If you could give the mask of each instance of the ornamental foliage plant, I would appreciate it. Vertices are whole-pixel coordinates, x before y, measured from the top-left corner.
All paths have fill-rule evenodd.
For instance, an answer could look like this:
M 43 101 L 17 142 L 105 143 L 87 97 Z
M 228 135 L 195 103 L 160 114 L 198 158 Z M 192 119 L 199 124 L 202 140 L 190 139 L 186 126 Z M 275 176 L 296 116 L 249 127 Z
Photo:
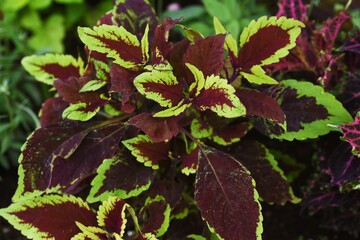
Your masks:
M 285 142 L 320 138 L 335 129 L 343 129 L 345 140 L 353 144 L 355 152 L 359 150 L 349 131 L 358 127 L 359 118 L 353 123 L 353 117 L 331 93 L 326 91 L 328 80 L 321 78 L 317 81 L 286 79 L 285 66 L 301 47 L 311 47 L 312 42 L 302 45 L 296 44 L 313 38 L 301 31 L 309 28 L 308 23 L 296 14 L 305 14 L 300 0 L 281 1 L 278 16 L 258 18 L 243 29 L 238 42 L 229 34 L 218 19 L 213 18 L 216 35 L 205 37 L 195 30 L 181 25 L 181 19 L 166 18 L 159 22 L 150 4 L 143 0 L 116 1 L 113 9 L 104 15 L 93 28 L 78 27 L 79 38 L 85 45 L 85 58 L 59 54 L 48 54 L 25 57 L 22 61 L 23 67 L 40 82 L 50 85 L 55 92 L 53 97 L 44 102 L 40 114 L 41 127 L 34 131 L 23 146 L 20 158 L 18 187 L 9 207 L 0 210 L 0 215 L 30 239 L 230 239 L 242 240 L 261 239 L 263 230 L 262 204 L 297 204 L 302 200 L 295 195 L 290 185 L 291 176 L 280 168 L 277 160 L 285 158 L 271 143 L 281 144 Z M 322 28 L 318 33 L 331 53 L 327 36 L 333 28 Z M 181 28 L 184 38 L 172 40 L 172 28 Z M 354 178 L 345 183 L 355 189 L 359 187 Z M 316 69 L 315 73 L 322 77 L 327 72 Z M 313 48 L 321 53 L 323 49 Z

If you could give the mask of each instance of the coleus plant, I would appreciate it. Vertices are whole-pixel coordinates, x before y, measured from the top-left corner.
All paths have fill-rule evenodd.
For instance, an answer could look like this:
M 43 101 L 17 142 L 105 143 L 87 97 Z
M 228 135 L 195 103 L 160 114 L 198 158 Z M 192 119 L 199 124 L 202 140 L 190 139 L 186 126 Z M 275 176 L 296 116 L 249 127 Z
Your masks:
M 280 169 L 275 155 L 264 143 L 247 133 L 259 132 L 271 138 L 290 141 L 312 139 L 329 133 L 332 129 L 329 125 L 339 125 L 352 122 L 352 117 L 335 97 L 314 84 L 293 79 L 278 81 L 265 73 L 264 66 L 278 62 L 293 48 L 304 24 L 298 20 L 282 17 L 262 17 L 251 22 L 241 33 L 239 45 L 215 17 L 214 22 L 216 36 L 204 37 L 195 30 L 182 26 L 179 19 L 165 18 L 160 24 L 148 2 L 143 0 L 116 1 L 114 7 L 92 28 L 78 28 L 79 37 L 85 45 L 86 61 L 68 55 L 50 54 L 26 57 L 22 62 L 25 69 L 38 80 L 53 86 L 56 94 L 44 103 L 40 114 L 41 128 L 35 130 L 24 145 L 20 159 L 18 187 L 13 197 L 13 203 L 7 208 L 0 210 L 0 215 L 29 238 L 36 239 L 261 239 L 263 219 L 260 202 L 283 205 L 287 202 L 297 203 L 301 200 L 295 196 L 284 172 Z M 183 29 L 184 38 L 171 42 L 171 31 L 175 26 Z
M 277 17 L 284 16 L 302 21 L 307 26 L 297 40 L 297 46 L 291 50 L 289 55 L 271 66 L 267 70 L 273 73 L 279 73 L 284 76 L 298 74 L 306 76 L 304 80 L 316 83 L 323 86 L 329 91 L 338 93 L 337 97 L 353 117 L 355 117 L 355 121 L 342 125 L 333 125 L 341 132 L 321 139 L 316 143 L 317 151 L 315 156 L 320 172 L 316 172 L 305 193 L 303 205 L 313 213 L 319 213 L 321 209 L 324 216 L 323 226 L 334 229 L 345 230 L 356 237 L 359 233 L 359 227 L 352 223 L 359 217 L 359 205 L 355 203 L 359 197 L 360 178 L 359 141 L 359 124 L 358 113 L 360 109 L 360 102 L 358 97 L 360 78 L 360 35 L 359 30 L 350 32 L 344 40 L 338 37 L 341 29 L 350 18 L 346 11 L 341 11 L 334 16 L 321 23 L 310 20 L 310 13 L 308 7 L 300 0 L 281 0 Z M 338 216 L 333 218 L 329 216 Z

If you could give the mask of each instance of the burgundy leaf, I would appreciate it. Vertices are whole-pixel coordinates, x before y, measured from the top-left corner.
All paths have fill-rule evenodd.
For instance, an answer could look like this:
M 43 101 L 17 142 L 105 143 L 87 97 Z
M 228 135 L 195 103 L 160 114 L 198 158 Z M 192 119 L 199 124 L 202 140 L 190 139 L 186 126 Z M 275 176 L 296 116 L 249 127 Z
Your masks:
M 111 159 L 106 159 L 97 170 L 98 175 L 94 179 L 91 184 L 93 186 L 88 197 L 88 201 L 92 202 L 100 200 L 105 200 L 109 196 L 116 195 L 123 199 L 139 195 L 142 192 L 148 189 L 155 176 L 156 172 L 150 168 L 144 166 L 144 164 L 139 163 L 134 157 L 129 154 L 116 155 Z
M 183 59 L 186 52 L 190 45 L 190 42 L 187 38 L 175 43 L 168 52 L 167 59 L 172 67 L 174 75 L 176 76 L 179 81 L 180 81 L 187 76 L 185 75 L 188 74 L 188 69 L 185 65 Z
M 29 139 L 22 153 L 18 189 L 14 197 L 16 199 L 26 192 L 43 191 L 55 187 L 61 187 L 64 192 L 75 192 L 79 190 L 76 187 L 81 181 L 94 174 L 97 168 L 105 158 L 112 157 L 118 147 L 118 143 L 124 132 L 125 128 L 120 125 L 110 125 L 99 128 L 95 131 L 96 127 L 87 125 L 82 126 L 57 125 L 47 128 L 41 128 L 35 131 Z
M 120 235 L 121 237 L 124 232 L 126 221 L 124 212 L 126 208 L 126 202 L 117 197 L 114 197 L 114 196 L 109 198 L 105 201 L 103 203 L 99 208 L 97 215 L 98 224 L 99 226 L 104 228 L 108 231 L 112 233 L 116 233 Z
M 285 123 L 285 116 L 283 111 L 280 107 L 276 100 L 266 94 L 265 94 L 253 89 L 242 88 L 237 90 L 236 94 L 239 98 L 246 108 L 246 114 L 249 116 L 257 116 L 268 119 L 277 123 Z
M 119 92 L 124 94 L 125 93 L 130 93 L 134 91 L 135 89 L 133 82 L 134 78 L 136 77 L 138 73 L 122 67 L 121 66 L 117 64 L 113 64 L 110 68 L 111 84 L 110 92 Z
M 141 210 L 139 214 L 139 219 L 143 220 L 142 232 L 147 232 L 152 233 L 158 237 L 162 236 L 166 231 L 169 226 L 170 220 L 170 213 L 171 209 L 169 204 L 168 204 L 163 196 L 158 195 L 154 198 L 148 198 L 145 203 L 145 206 Z
M 148 137 L 154 142 L 159 143 L 157 142 L 169 141 L 174 137 L 178 135 L 179 131 L 179 122 L 178 124 L 179 118 L 177 117 L 166 117 L 162 118 L 154 117 L 149 113 L 142 113 L 133 117 L 129 120 L 129 124 L 133 125 L 145 132 Z
M 280 86 L 276 86 L 268 89 L 266 92 L 270 94 L 273 98 L 281 100 L 280 107 L 284 112 L 286 116 L 287 128 L 288 131 L 297 131 L 303 128 L 302 123 L 310 123 L 317 120 L 327 119 L 329 116 L 327 109 L 323 106 L 318 104 L 315 97 L 305 96 L 299 96 L 296 90 L 292 88 L 284 87 Z
M 57 90 L 59 94 L 66 102 L 74 104 L 81 102 L 83 103 L 87 103 L 88 106 L 90 106 L 90 109 L 96 109 L 97 107 L 105 105 L 108 101 L 101 98 L 99 93 L 97 92 L 89 92 L 79 93 L 80 90 L 85 84 L 87 82 L 86 77 L 78 78 L 74 77 L 70 77 L 69 79 L 63 80 L 59 79 L 54 82 L 54 85 Z
M 110 25 L 114 25 L 113 21 L 112 20 L 114 16 L 113 12 L 111 11 L 110 11 L 106 13 L 97 21 L 97 25 L 104 25 L 102 24 Z
M 187 51 L 184 56 L 184 62 L 189 63 L 195 66 L 200 70 L 201 70 L 205 77 L 212 75 L 218 75 L 222 69 L 224 64 L 224 51 L 225 34 L 218 34 L 220 35 L 210 36 L 205 38 L 197 41 L 187 49 Z M 189 76 L 193 75 L 189 71 Z
M 42 105 L 40 116 L 40 121 L 42 129 L 43 128 L 48 127 L 52 125 L 56 125 L 64 121 L 62 117 L 62 112 L 70 105 L 61 98 L 59 97 L 57 98 L 51 98 L 46 100 Z
M 276 15 L 278 17 L 282 16 L 286 16 L 287 18 L 291 18 L 302 21 L 302 22 L 307 19 L 307 9 L 306 5 L 303 4 L 302 0 L 280 0 L 278 3 L 279 9 Z
M 224 239 L 228 239 L 247 240 L 260 238 L 262 231 L 262 222 L 261 207 L 257 199 L 258 195 L 254 186 L 254 181 L 247 170 L 236 160 L 232 157 L 218 150 L 204 146 L 205 149 L 199 155 L 199 167 L 197 173 L 195 185 L 195 201 L 200 211 L 202 216 L 213 230 Z
M 138 135 L 137 137 L 128 139 L 121 142 L 131 151 L 132 155 L 136 157 L 137 161 L 144 163 L 145 166 L 150 167 L 156 170 L 159 168 L 159 162 L 164 160 L 168 160 L 169 150 L 170 147 L 168 143 L 164 142 L 155 143 L 150 140 L 146 135 Z
M 290 37 L 287 31 L 278 26 L 271 25 L 260 29 L 245 42 L 239 52 L 238 57 L 239 62 L 238 67 L 244 72 L 250 72 L 250 70 L 253 66 L 261 64 L 262 61 L 269 58 L 278 50 L 290 44 Z
M 164 18 L 162 24 L 158 25 L 155 30 L 153 44 L 152 48 L 152 52 L 155 53 L 158 51 L 156 50 L 160 51 L 160 56 L 157 54 L 153 54 L 152 59 L 152 63 L 155 64 L 161 63 L 163 61 L 162 57 L 164 57 L 167 59 L 169 52 L 171 49 L 171 45 L 168 41 L 169 31 L 181 20 L 179 19 L 174 20 L 170 18 Z
M 80 199 L 73 196 L 44 195 L 24 201 L 12 204 L 7 209 L 1 209 L 0 214 L 4 217 L 19 230 L 30 239 L 54 239 L 59 240 L 66 239 L 70 239 L 76 234 L 81 232 L 76 223 L 77 222 L 89 226 L 97 226 L 96 216 L 87 203 Z
M 251 130 L 252 126 L 253 125 L 248 122 L 242 122 L 238 123 L 234 123 L 226 124 L 220 126 L 218 125 L 214 126 L 212 137 L 216 143 L 218 143 L 222 145 L 226 145 L 239 141 L 243 137 Z
M 169 204 L 170 204 L 171 208 L 174 209 L 181 203 L 182 199 L 185 189 L 185 185 L 180 182 L 174 181 L 165 180 L 161 180 L 157 179 L 151 186 L 149 190 L 148 189 L 148 194 L 151 198 L 155 198 L 160 195 L 165 198 L 165 202 Z
M 188 154 L 184 154 L 181 158 L 182 162 L 180 167 L 183 174 L 189 175 L 196 172 L 198 168 L 198 156 L 199 152 L 198 148 L 197 148 L 192 151 L 192 152 Z
M 231 152 L 235 158 L 243 164 L 250 172 L 256 183 L 256 188 L 261 198 L 269 203 L 275 203 L 280 205 L 284 205 L 288 201 L 296 203 L 299 201 L 293 194 L 290 186 L 283 174 L 283 172 L 278 168 L 277 163 L 272 154 L 270 154 L 266 147 L 258 142 L 254 141 L 241 141 L 232 148 Z
M 105 159 L 111 158 L 119 149 L 118 145 L 127 128 L 119 124 L 109 125 L 96 130 L 89 133 L 77 150 L 66 160 L 58 158 L 53 161 L 51 184 L 50 186 L 54 187 L 58 185 L 62 186 L 64 192 L 73 194 L 79 191 L 81 187 L 79 184 L 83 181 L 95 174 L 97 169 L 103 161 Z

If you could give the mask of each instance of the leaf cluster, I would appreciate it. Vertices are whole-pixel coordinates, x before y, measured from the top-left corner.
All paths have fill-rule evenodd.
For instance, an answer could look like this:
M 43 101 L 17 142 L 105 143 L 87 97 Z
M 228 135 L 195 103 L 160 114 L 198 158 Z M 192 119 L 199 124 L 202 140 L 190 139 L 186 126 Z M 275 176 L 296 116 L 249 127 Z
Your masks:
M 217 18 L 213 19 L 215 35 L 205 37 L 197 31 L 181 24 L 181 19 L 165 18 L 159 22 L 150 4 L 143 0 L 116 1 L 112 10 L 106 13 L 94 27 L 78 27 L 78 36 L 85 45 L 85 59 L 64 54 L 51 54 L 28 56 L 22 60 L 23 67 L 39 81 L 52 87 L 57 94 L 43 103 L 40 119 L 41 127 L 32 133 L 23 147 L 20 159 L 18 188 L 9 207 L 0 210 L 0 215 L 29 238 L 40 239 L 261 239 L 263 228 L 262 204 L 298 204 L 302 200 L 295 195 L 291 185 L 292 178 L 299 175 L 302 166 L 277 148 L 286 141 L 315 141 L 337 129 L 341 129 L 345 140 L 351 143 L 357 155 L 359 149 L 352 133 L 357 131 L 359 119 L 353 117 L 338 99 L 327 90 L 332 86 L 333 80 L 326 66 L 334 63 L 334 45 L 340 27 L 348 17 L 344 11 L 318 29 L 307 20 L 307 7 L 299 0 L 280 1 L 278 16 L 268 17 L 264 16 L 250 22 L 242 31 L 237 41 Z M 358 190 L 358 162 L 350 151 L 346 165 L 342 164 L 343 172 L 329 164 L 333 184 L 350 192 Z M 287 74 L 298 69 L 318 74 L 318 81 L 286 79 Z M 342 48 L 357 53 L 357 34 Z M 178 41 L 171 41 L 171 33 L 176 27 L 183 31 L 184 38 Z M 292 171 L 282 170 L 282 165 L 294 167 Z M 344 65 L 344 69 L 350 72 L 351 65 Z M 314 61 L 318 68 L 308 68 Z

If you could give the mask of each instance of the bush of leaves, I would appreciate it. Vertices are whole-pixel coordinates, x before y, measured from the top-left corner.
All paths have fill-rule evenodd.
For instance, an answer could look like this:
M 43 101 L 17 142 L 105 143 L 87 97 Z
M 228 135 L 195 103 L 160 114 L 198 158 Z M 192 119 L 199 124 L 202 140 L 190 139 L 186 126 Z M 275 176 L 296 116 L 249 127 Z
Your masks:
M 57 54 L 25 57 L 22 61 L 24 68 L 38 80 L 53 87 L 57 93 L 43 104 L 40 117 L 41 127 L 32 133 L 23 147 L 20 159 L 18 186 L 10 206 L 0 210 L 0 215 L 31 239 L 261 239 L 263 230 L 261 204 L 284 205 L 287 201 L 295 204 L 301 201 L 293 192 L 288 175 L 279 166 L 278 160 L 283 158 L 283 154 L 268 147 L 267 143 L 317 139 L 335 129 L 342 129 L 344 139 L 352 143 L 355 153 L 358 147 L 351 132 L 358 128 L 358 118 L 353 124 L 353 117 L 332 94 L 324 90 L 333 82 L 328 79 L 333 58 L 332 44 L 341 24 L 347 18 L 345 12 L 316 29 L 306 21 L 306 6 L 295 0 L 281 1 L 278 16 L 258 18 L 243 29 L 238 43 L 227 31 L 218 19 L 214 18 L 215 36 L 204 37 L 195 30 L 181 25 L 181 20 L 166 18 L 160 23 L 149 4 L 144 0 L 119 1 L 93 28 L 79 27 L 78 34 L 85 46 L 86 58 Z M 294 66 L 300 58 L 299 66 L 320 66 L 311 70 L 318 76 L 317 81 L 278 78 L 279 82 L 266 72 L 280 72 L 286 76 L 287 66 Z M 338 163 L 344 168 L 331 183 L 351 191 L 358 189 L 359 172 L 347 174 L 349 164 L 357 164 L 357 159 Z M 181 28 L 185 37 L 178 41 L 171 41 L 172 28 Z M 352 49 L 354 38 L 343 49 Z

